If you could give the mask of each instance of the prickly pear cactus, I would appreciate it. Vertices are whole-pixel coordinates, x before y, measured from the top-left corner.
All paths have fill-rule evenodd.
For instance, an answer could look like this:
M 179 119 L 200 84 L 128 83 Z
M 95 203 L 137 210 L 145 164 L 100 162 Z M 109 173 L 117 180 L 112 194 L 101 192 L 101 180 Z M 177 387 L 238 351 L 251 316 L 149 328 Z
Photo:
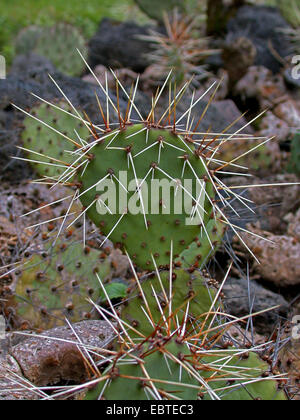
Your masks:
M 196 386 L 197 382 L 186 370 L 181 368 L 180 364 L 176 361 L 171 359 L 167 362 L 165 353 L 170 353 L 181 360 L 188 365 L 188 356 L 190 355 L 186 345 L 173 340 L 162 344 L 162 349 L 159 348 L 159 342 L 154 345 L 146 343 L 144 346 L 137 347 L 133 356 L 140 359 L 135 362 L 128 364 L 117 363 L 115 368 L 107 370 L 104 374 L 111 375 L 111 382 L 105 391 L 103 384 L 88 393 L 86 399 L 89 400 L 97 400 L 99 395 L 108 400 L 116 400 L 121 398 L 125 400 L 143 400 L 147 399 L 148 389 L 150 399 L 169 399 L 168 396 L 175 395 L 180 399 L 189 400 L 196 400 L 198 391 Z M 152 394 L 149 381 L 147 381 L 147 377 L 158 380 L 154 385 L 160 390 Z M 182 359 L 187 356 L 186 362 Z M 185 383 L 191 385 L 185 387 Z M 177 381 L 180 376 L 181 381 Z M 142 364 L 139 360 L 143 360 Z M 145 377 L 145 381 L 141 380 Z
M 237 350 L 232 351 L 233 356 L 226 366 L 226 370 L 232 373 L 232 376 L 238 377 L 240 372 L 248 372 L 242 380 L 233 381 L 226 391 L 226 380 L 223 382 L 210 383 L 214 389 L 225 388 L 223 391 L 215 391 L 221 400 L 245 401 L 250 400 L 282 401 L 286 400 L 285 392 L 279 389 L 279 384 L 276 379 L 272 379 L 272 374 L 269 366 L 266 362 L 262 361 L 257 353 L 253 352 L 241 352 L 239 357 Z M 220 370 L 218 375 L 220 379 L 222 374 Z M 228 358 L 228 353 L 222 355 Z M 214 361 L 220 360 L 220 356 Z M 207 395 L 204 399 L 210 399 Z M 249 380 L 246 379 L 246 375 L 248 375 Z
M 20 55 L 29 53 L 33 52 L 35 48 L 39 38 L 42 34 L 43 28 L 35 25 L 31 25 L 31 26 L 24 28 L 19 32 L 15 42 L 15 46 L 16 54 Z
M 89 164 L 83 176 L 79 178 L 81 184 L 80 199 L 90 218 L 101 230 L 106 235 L 110 234 L 111 241 L 120 244 L 128 251 L 135 263 L 142 268 L 153 269 L 152 252 L 158 266 L 170 264 L 171 241 L 173 249 L 173 256 L 179 255 L 199 234 L 201 225 L 206 226 L 212 213 L 211 199 L 214 195 L 213 185 L 208 178 L 206 165 L 181 138 L 168 129 L 147 129 L 143 123 L 130 126 L 118 133 L 113 132 L 93 148 L 93 159 Z M 190 197 L 198 198 L 199 206 L 192 223 L 186 220 L 190 218 L 181 210 L 175 210 L 183 193 Z M 173 191 L 178 192 L 177 196 L 172 192 L 169 197 L 164 196 L 163 190 L 159 189 L 153 192 L 153 188 L 160 182 L 165 183 L 173 183 Z M 128 187 L 128 195 L 124 205 L 120 194 L 114 194 L 117 187 L 121 193 L 125 182 Z M 115 203 L 109 201 L 106 207 L 102 204 L 110 194 L 116 197 Z M 192 180 L 190 193 L 184 185 L 186 180 Z M 108 189 L 107 193 L 101 195 L 100 192 L 104 187 Z M 157 184 L 150 183 L 151 179 L 156 180 Z M 147 187 L 147 183 L 151 185 L 150 192 Z M 127 202 L 130 207 L 128 212 Z M 126 179 L 121 179 L 123 175 Z
M 193 344 L 177 337 L 171 338 L 155 337 L 135 347 L 134 351 L 126 353 L 126 350 L 120 351 L 113 364 L 103 374 L 101 383 L 95 388 L 87 393 L 86 400 L 95 400 L 102 398 L 109 400 L 116 400 L 120 398 L 127 400 L 173 400 L 177 399 L 192 400 L 265 400 L 269 401 L 278 400 L 286 400 L 284 392 L 279 390 L 277 381 L 269 375 L 269 366 L 261 360 L 256 353 L 234 350 L 222 353 L 222 351 L 211 353 L 204 350 L 197 352 L 192 350 Z
M 98 103 L 104 124 L 95 127 L 90 121 L 83 121 L 89 128 L 89 139 L 85 142 L 67 137 L 70 146 L 75 146 L 72 164 L 60 162 L 65 175 L 48 180 L 56 185 L 66 185 L 66 178 L 71 180 L 68 185 L 74 188 L 74 201 L 80 201 L 83 207 L 78 219 L 87 215 L 106 238 L 100 245 L 101 248 L 109 238 L 117 247 L 127 252 L 135 266 L 151 271 L 156 267 L 167 269 L 173 261 L 195 265 L 194 256 L 199 259 L 203 250 L 203 265 L 207 259 L 207 241 L 212 249 L 212 256 L 215 251 L 214 246 L 219 239 L 214 238 L 218 233 L 209 222 L 214 221 L 229 226 L 238 234 L 225 213 L 224 208 L 237 195 L 218 178 L 219 174 L 231 174 L 234 169 L 247 170 L 238 164 L 239 159 L 251 154 L 249 143 L 258 140 L 248 135 L 223 133 L 204 133 L 196 131 L 208 108 L 199 116 L 192 113 L 200 98 L 196 102 L 193 95 L 190 105 L 183 114 L 178 115 L 178 105 L 188 88 L 188 82 L 178 90 L 172 84 L 172 76 L 171 71 L 162 87 L 158 89 L 147 118 L 143 118 L 135 103 L 138 81 L 129 94 L 113 72 L 116 82 L 116 97 L 111 96 L 98 79 L 107 98 L 106 105 Z M 169 84 L 169 105 L 164 113 L 158 106 L 159 101 Z M 232 154 L 232 144 L 242 139 L 242 143 L 247 143 L 247 149 L 242 149 L 241 155 Z M 230 145 L 230 158 L 223 161 L 219 146 L 221 141 L 222 146 Z M 120 109 L 120 89 L 128 97 L 126 113 Z M 182 254 L 193 242 L 205 248 L 198 252 L 193 244 L 186 254 Z M 112 123 L 111 111 L 117 115 L 120 124 Z M 217 90 L 212 91 L 213 85 L 207 90 L 211 92 L 211 102 Z M 225 191 L 226 199 L 222 196 L 221 191 Z M 208 238 L 212 232 L 213 239 Z M 135 112 L 139 118 L 133 116 Z
M 250 140 L 246 139 L 240 140 L 235 140 L 228 142 L 223 143 L 218 150 L 218 159 L 220 159 L 227 162 L 234 161 L 235 164 L 241 167 L 235 166 L 235 172 L 245 172 L 247 167 L 250 171 L 266 170 L 270 170 L 274 162 L 272 154 L 272 151 L 268 148 L 268 144 L 262 144 L 262 141 L 253 141 L 251 138 Z M 241 159 L 237 157 L 242 156 Z M 254 150 L 251 152 L 249 151 Z
M 23 146 L 26 150 L 27 156 L 31 161 L 32 166 L 40 176 L 52 177 L 60 175 L 64 169 L 64 165 L 72 163 L 75 160 L 70 152 L 76 150 L 75 146 L 66 139 L 65 136 L 72 139 L 77 137 L 75 130 L 80 138 L 87 139 L 89 132 L 82 122 L 66 113 L 75 113 L 72 109 L 66 102 L 60 101 L 55 105 L 67 112 L 64 112 L 47 104 L 38 105 L 32 109 L 31 113 L 35 118 L 27 116 L 24 121 L 24 129 L 22 133 Z M 52 129 L 51 131 L 45 124 L 51 125 Z M 37 162 L 44 162 L 48 165 L 41 163 L 34 163 Z
M 16 329 L 32 329 L 45 330 L 64 325 L 66 317 L 72 322 L 77 322 L 85 319 L 98 318 L 97 312 L 86 299 L 91 298 L 95 303 L 105 299 L 97 278 L 96 273 L 105 281 L 110 281 L 112 272 L 111 265 L 109 258 L 101 259 L 99 252 L 89 248 L 83 249 L 82 244 L 68 240 L 64 241 L 60 240 L 54 248 L 47 246 L 46 250 L 33 254 L 24 264 L 17 274 L 15 290 L 7 299 L 4 312 L 8 323 Z M 126 293 L 126 286 L 119 283 L 109 283 L 105 286 L 111 299 L 124 297 Z
M 125 303 L 121 316 L 124 321 L 133 326 L 140 332 L 147 336 L 153 332 L 153 326 L 145 315 L 148 306 L 152 315 L 152 320 L 156 326 L 162 321 L 162 313 L 168 305 L 171 293 L 172 299 L 172 311 L 177 314 L 180 323 L 185 316 L 186 303 L 190 300 L 189 309 L 189 319 L 194 320 L 208 313 L 211 308 L 213 299 L 216 293 L 215 289 L 209 286 L 206 279 L 196 270 L 191 274 L 186 270 L 178 269 L 171 272 L 164 271 L 147 280 L 142 283 L 142 288 L 147 304 L 144 301 L 139 288 L 135 288 L 126 299 Z M 170 275 L 172 286 L 170 290 Z M 157 297 L 153 292 L 157 292 Z M 160 326 L 164 327 L 163 322 Z
M 182 252 L 176 262 L 180 263 L 182 268 L 188 268 L 192 266 L 197 266 L 197 268 L 202 268 L 207 262 L 210 259 L 214 256 L 222 242 L 226 229 L 226 227 L 222 223 L 212 220 L 208 222 L 206 228 L 207 234 L 204 232 L 201 233 L 197 239 L 197 241 L 192 242 L 187 249 Z
M 297 132 L 293 138 L 291 146 L 291 160 L 289 166 L 289 171 L 296 174 L 300 175 L 300 132 Z
M 172 69 L 172 77 L 173 81 L 178 87 L 191 80 L 194 87 L 199 86 L 199 82 L 203 77 L 206 72 L 204 61 L 209 55 L 214 53 L 214 50 L 210 50 L 208 39 L 204 37 L 199 30 L 199 23 L 195 19 L 195 13 L 190 13 L 186 16 L 179 15 L 177 8 L 173 11 L 169 11 L 168 15 L 164 14 L 164 30 L 160 31 L 150 30 L 148 35 L 141 38 L 150 43 L 152 48 L 148 58 L 151 64 L 147 69 L 143 76 L 146 82 L 154 84 L 165 79 Z
M 32 52 L 45 57 L 51 61 L 55 66 L 60 71 L 71 76 L 80 76 L 85 66 L 83 61 L 76 52 L 77 47 L 80 50 L 84 57 L 87 57 L 87 49 L 85 40 L 77 28 L 65 23 L 59 23 L 51 27 L 43 27 L 31 26 L 22 30 L 19 34 L 16 41 L 16 50 L 18 54 L 26 54 Z
M 278 384 L 268 364 L 260 360 L 259 355 L 249 349 L 233 348 L 231 343 L 222 337 L 226 335 L 228 321 L 223 314 L 222 305 L 219 295 L 205 284 L 199 272 L 194 271 L 194 277 L 182 269 L 169 272 L 157 273 L 157 278 L 149 278 L 141 283 L 135 271 L 137 286 L 133 295 L 129 295 L 127 307 L 114 317 L 114 322 L 119 325 L 119 333 L 115 345 L 115 349 L 107 359 L 108 367 L 99 378 L 99 382 L 95 389 L 88 391 L 85 399 L 92 400 L 104 399 L 111 400 L 122 398 L 126 400 L 167 400 L 182 399 L 195 400 L 199 399 L 216 400 L 250 400 L 254 399 L 271 400 L 285 400 L 285 394 L 278 390 Z

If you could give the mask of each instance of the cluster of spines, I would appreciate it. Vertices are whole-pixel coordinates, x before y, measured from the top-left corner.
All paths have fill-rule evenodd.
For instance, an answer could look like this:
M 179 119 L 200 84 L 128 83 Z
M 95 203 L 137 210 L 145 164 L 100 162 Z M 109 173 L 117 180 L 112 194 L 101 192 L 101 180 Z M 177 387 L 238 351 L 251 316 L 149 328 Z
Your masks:
M 103 125 L 93 125 L 87 116 L 84 120 L 57 83 L 52 79 L 74 112 L 73 117 L 81 122 L 88 130 L 93 141 L 89 142 L 83 139 L 79 140 L 74 140 L 62 133 L 61 134 L 76 150 L 70 153 L 74 156 L 73 162 L 65 166 L 64 171 L 61 175 L 52 177 L 43 177 L 39 182 L 50 184 L 52 189 L 59 184 L 71 186 L 75 189 L 72 202 L 76 201 L 82 194 L 80 182 L 72 181 L 75 174 L 84 174 L 89 164 L 93 159 L 93 148 L 107 140 L 107 148 L 112 147 L 113 140 L 128 127 L 139 122 L 144 125 L 145 136 L 147 141 L 147 136 L 150 130 L 160 128 L 164 130 L 170 130 L 189 151 L 200 159 L 206 171 L 206 178 L 211 183 L 216 199 L 214 200 L 206 194 L 206 198 L 212 206 L 212 215 L 226 226 L 230 226 L 243 243 L 243 241 L 239 233 L 240 227 L 232 224 L 226 214 L 226 207 L 233 209 L 229 201 L 233 198 L 240 201 L 245 207 L 249 208 L 246 199 L 235 192 L 233 188 L 227 187 L 217 174 L 226 174 L 225 169 L 230 166 L 239 167 L 237 163 L 239 156 L 228 162 L 220 161 L 217 157 L 218 152 L 224 143 L 237 139 L 242 140 L 250 136 L 240 134 L 241 129 L 233 134 L 225 134 L 232 124 L 221 133 L 198 133 L 197 129 L 214 97 L 218 86 L 214 91 L 206 108 L 196 124 L 192 115 L 192 111 L 197 104 L 215 85 L 211 86 L 199 99 L 195 100 L 192 94 L 191 104 L 184 114 L 178 118 L 176 113 L 178 104 L 184 94 L 188 89 L 191 83 L 187 83 L 177 92 L 173 90 L 170 82 L 171 72 L 162 87 L 158 89 L 152 101 L 153 105 L 146 120 L 142 116 L 134 103 L 139 80 L 133 85 L 129 95 L 116 76 L 117 105 L 115 105 L 109 94 L 108 85 L 104 87 L 96 77 L 93 71 L 86 63 L 106 97 L 106 113 L 98 98 L 100 113 L 104 121 Z M 156 108 L 159 100 L 169 83 L 169 106 L 159 119 L 156 115 Z M 125 115 L 121 115 L 119 89 L 128 97 L 128 102 Z M 119 120 L 118 126 L 110 123 L 110 107 L 115 112 Z M 88 209 L 84 208 L 76 219 L 85 218 Z M 125 211 L 117 221 L 112 232 L 126 215 Z M 133 120 L 131 116 L 134 110 L 139 117 L 139 121 Z M 68 211 L 62 219 L 67 220 L 70 216 Z M 212 164 L 219 164 L 218 168 L 210 169 Z M 188 165 L 188 160 L 183 160 L 183 168 Z M 132 156 L 128 149 L 128 159 L 133 160 Z M 204 231 L 209 241 L 204 224 L 203 226 Z M 183 120 L 186 120 L 186 125 L 182 126 Z M 242 155 L 251 153 L 251 149 Z M 107 174 L 107 177 L 113 177 L 113 174 Z M 45 103 L 52 105 L 48 102 L 39 98 Z M 169 174 L 165 173 L 166 176 L 172 179 Z M 221 194 L 221 190 L 225 192 L 225 196 Z M 42 123 L 38 118 L 32 117 Z M 95 184 L 99 184 L 100 178 Z M 106 232 L 108 239 L 110 234 Z M 63 108 L 61 112 L 66 112 Z
M 284 378 L 280 375 L 272 375 L 267 364 L 261 360 L 258 355 L 267 345 L 254 346 L 248 349 L 235 347 L 233 341 L 224 338 L 228 328 L 242 321 L 234 318 L 229 320 L 224 317 L 220 296 L 222 288 L 217 292 L 207 289 L 206 293 L 211 299 L 205 303 L 204 313 L 197 316 L 191 314 L 192 301 L 197 298 L 191 295 L 179 304 L 176 300 L 176 292 L 172 287 L 173 269 L 170 269 L 170 284 L 164 283 L 159 272 L 151 293 L 141 283 L 136 272 L 134 272 L 137 284 L 136 294 L 141 297 L 132 298 L 131 304 L 141 305 L 148 328 L 143 330 L 140 323 L 129 323 L 123 312 L 119 316 L 111 302 L 109 310 L 97 306 L 99 311 L 115 330 L 117 340 L 115 347 L 105 359 L 109 366 L 98 379 L 91 382 L 97 387 L 87 393 L 87 399 L 118 399 L 122 394 L 130 400 L 152 399 L 156 400 L 205 399 L 217 400 L 222 399 L 285 399 L 285 394 L 277 388 Z M 160 306 L 161 295 L 165 296 L 166 307 Z M 229 271 L 224 279 L 225 283 Z

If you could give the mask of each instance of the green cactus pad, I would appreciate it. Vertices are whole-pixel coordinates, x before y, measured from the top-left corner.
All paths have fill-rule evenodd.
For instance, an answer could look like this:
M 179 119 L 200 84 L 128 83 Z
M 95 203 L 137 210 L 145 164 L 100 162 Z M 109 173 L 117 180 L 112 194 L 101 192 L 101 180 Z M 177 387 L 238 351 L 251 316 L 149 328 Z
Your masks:
M 137 356 L 144 361 L 143 366 L 138 363 L 124 364 L 116 365 L 114 372 L 110 369 L 103 373 L 112 373 L 112 380 L 108 387 L 104 389 L 104 383 L 87 393 L 86 400 L 97 400 L 100 394 L 104 391 L 102 396 L 107 400 L 147 400 L 146 388 L 151 389 L 151 384 L 149 388 L 149 381 L 142 381 L 134 378 L 146 378 L 145 371 L 150 378 L 170 382 L 169 384 L 155 381 L 155 387 L 161 391 L 161 396 L 165 393 L 175 395 L 179 398 L 185 400 L 196 400 L 198 391 L 196 385 L 196 380 L 191 377 L 185 370 L 181 370 L 180 365 L 172 360 L 165 361 L 164 351 L 168 352 L 176 357 L 181 358 L 185 355 L 189 355 L 190 353 L 186 345 L 178 343 L 174 340 L 167 343 L 163 346 L 163 350 L 157 347 L 147 344 L 137 349 L 135 356 Z M 153 398 L 151 391 L 148 396 L 152 400 L 158 398 Z M 196 388 L 185 386 L 182 384 L 188 384 Z M 181 381 L 178 380 L 181 376 Z
M 65 74 L 72 76 L 80 76 L 86 66 L 76 50 L 79 49 L 83 56 L 87 58 L 87 49 L 85 40 L 77 28 L 65 23 L 59 23 L 51 27 L 45 27 L 31 26 L 22 30 L 17 37 L 15 47 L 18 54 L 27 54 L 33 52 L 50 60 L 58 70 Z
M 50 329 L 58 326 L 65 325 L 65 316 L 72 322 L 77 322 L 85 319 L 98 318 L 97 312 L 86 298 L 91 298 L 94 302 L 105 301 L 104 295 L 96 275 L 97 272 L 103 281 L 110 281 L 112 271 L 109 258 L 101 259 L 99 252 L 92 249 L 84 249 L 80 243 L 60 240 L 54 248 L 47 247 L 45 251 L 33 254 L 25 263 L 18 276 L 15 291 L 6 304 L 5 313 L 9 322 L 15 328 L 25 328 L 43 330 Z M 127 286 L 119 283 L 107 283 L 105 287 L 111 299 L 125 297 Z
M 262 144 L 262 142 L 253 140 L 252 139 L 236 140 L 233 139 L 232 141 L 226 142 L 221 145 L 218 151 L 217 158 L 225 162 L 231 162 L 239 156 L 243 156 L 236 160 L 235 164 L 239 165 L 245 168 L 234 167 L 235 172 L 244 172 L 246 167 L 247 168 L 252 171 L 256 171 L 267 170 L 271 169 L 273 164 L 273 159 L 272 154 L 267 144 Z M 256 146 L 256 149 L 249 153 L 252 148 L 253 150 Z
M 189 316 L 192 320 L 199 319 L 200 322 L 204 320 L 207 314 L 211 309 L 212 304 L 215 294 L 215 290 L 207 285 L 206 281 L 197 270 L 192 274 L 185 270 L 179 269 L 172 272 L 172 300 L 171 308 L 173 313 L 177 313 L 178 321 L 183 322 L 188 301 L 190 301 L 189 306 Z M 161 324 L 163 330 L 165 327 L 162 318 L 161 310 L 164 311 L 168 305 L 170 293 L 170 274 L 167 270 L 160 273 L 160 279 L 156 276 L 146 280 L 142 284 L 142 288 L 148 304 L 155 325 Z M 133 326 L 140 332 L 146 336 L 152 335 L 153 327 L 146 316 L 147 308 L 138 288 L 135 288 L 126 299 L 126 303 L 121 314 L 121 318 L 127 323 Z M 161 308 L 160 309 L 153 290 L 157 293 L 157 297 Z M 167 307 L 166 314 L 168 318 L 169 309 Z M 163 291 L 159 280 L 161 280 L 164 289 Z
M 27 154 L 28 159 L 40 162 L 52 163 L 55 165 L 63 165 L 59 160 L 69 164 L 74 161 L 74 156 L 66 152 L 75 150 L 74 144 L 69 141 L 58 133 L 45 126 L 43 123 L 47 124 L 68 137 L 72 139 L 76 139 L 75 129 L 82 139 L 87 139 L 89 132 L 85 125 L 79 120 L 62 111 L 47 104 L 42 104 L 35 107 L 31 110 L 31 114 L 43 122 L 40 122 L 28 116 L 24 119 L 24 129 L 22 133 L 23 144 L 24 148 L 30 150 Z M 47 165 L 40 163 L 32 163 L 33 167 L 40 176 L 52 177 L 60 175 L 65 169 L 64 167 Z M 67 103 L 60 101 L 55 105 L 70 113 L 75 113 Z M 46 155 L 54 159 L 47 159 L 39 154 Z
M 120 361 L 116 360 L 112 367 L 108 368 L 103 375 L 107 375 L 111 378 L 101 383 L 94 389 L 88 392 L 86 396 L 86 400 L 97 400 L 100 396 L 108 400 L 142 400 L 149 399 L 154 400 L 161 399 L 173 400 L 178 398 L 186 400 L 232 400 L 236 401 L 259 400 L 274 401 L 287 399 L 284 392 L 279 390 L 277 380 L 268 377 L 269 367 L 266 363 L 262 362 L 257 354 L 252 352 L 246 356 L 238 357 L 239 350 L 232 350 L 232 355 L 229 353 L 216 352 L 217 356 L 210 355 L 205 357 L 205 349 L 198 355 L 191 351 L 186 343 L 180 343 L 177 339 L 161 340 L 151 344 L 147 342 L 140 346 L 136 346 L 136 351 L 130 353 Z M 154 393 L 148 391 L 154 388 L 150 383 L 149 377 L 155 386 Z M 141 362 L 134 360 L 132 354 L 139 358 Z M 188 374 L 192 370 L 194 375 Z
M 139 124 L 128 127 L 119 133 L 112 133 L 92 149 L 93 159 L 89 164 L 83 176 L 79 179 L 82 184 L 80 199 L 90 218 L 112 241 L 126 249 L 133 260 L 139 267 L 153 270 L 154 266 L 151 257 L 152 252 L 158 266 L 164 266 L 170 264 L 171 241 L 173 245 L 173 257 L 178 256 L 194 240 L 199 236 L 201 223 L 200 218 L 197 225 L 186 225 L 190 214 L 186 214 L 182 205 L 179 212 L 176 207 L 179 201 L 179 194 L 183 197 L 186 192 L 180 185 L 185 185 L 185 180 L 191 180 L 192 188 L 188 196 L 198 200 L 202 188 L 203 200 L 197 208 L 202 219 L 202 224 L 206 225 L 212 215 L 212 207 L 211 200 L 214 196 L 214 188 L 207 175 L 207 169 L 203 160 L 194 155 L 193 146 L 168 129 L 149 129 L 143 124 Z M 151 179 L 163 182 L 173 182 L 174 187 L 170 195 L 170 201 L 161 191 L 153 194 Z M 142 188 L 148 186 L 148 209 L 141 204 L 140 197 L 144 192 L 136 193 L 137 178 Z M 116 196 L 115 205 L 107 200 L 106 204 L 109 208 L 112 214 L 107 209 L 102 202 L 106 200 L 108 192 Z M 136 214 L 130 208 L 131 203 L 138 203 Z M 119 191 L 125 198 L 125 204 L 120 200 Z M 121 173 L 126 175 L 127 181 L 121 180 Z M 128 194 L 124 190 L 124 182 L 127 182 Z M 202 185 L 196 194 L 196 187 Z M 147 200 L 143 199 L 144 205 Z
M 292 140 L 291 149 L 291 158 L 289 166 L 289 171 L 296 174 L 300 175 L 300 132 L 296 133 Z
M 209 382 L 210 385 L 215 391 L 221 400 L 245 401 L 250 400 L 264 400 L 269 401 L 286 400 L 285 393 L 279 389 L 277 381 L 271 378 L 270 369 L 269 365 L 261 360 L 258 354 L 253 352 L 247 353 L 244 352 L 241 357 L 235 356 L 231 358 L 224 368 L 233 377 L 238 379 L 235 381 L 231 381 L 228 390 L 217 391 L 220 389 L 228 387 L 228 381 L 220 381 L 222 374 L 222 368 L 220 371 L 215 382 L 213 380 Z M 231 354 L 229 353 L 220 354 L 217 358 L 206 358 L 211 363 L 215 360 L 216 362 L 222 358 L 227 357 Z M 247 369 L 246 376 L 245 375 L 239 380 L 239 374 L 243 369 Z M 232 350 L 232 355 L 237 354 L 237 350 Z M 209 380 L 209 375 L 205 374 L 203 376 Z M 211 399 L 207 394 L 203 399 Z M 247 375 L 249 379 L 247 381 Z
M 24 28 L 19 32 L 15 42 L 15 46 L 16 54 L 19 55 L 25 54 L 33 52 L 37 44 L 38 40 L 42 33 L 43 29 L 42 27 L 34 25 L 31 25 L 31 26 Z
M 226 228 L 223 224 L 217 221 L 212 220 L 208 222 L 206 228 L 206 232 L 203 231 L 199 236 L 198 240 L 193 242 L 188 248 L 181 253 L 179 258 L 175 261 L 181 263 L 181 267 L 186 268 L 196 265 L 201 268 L 206 264 L 208 260 L 214 256 L 218 249 L 222 241 Z

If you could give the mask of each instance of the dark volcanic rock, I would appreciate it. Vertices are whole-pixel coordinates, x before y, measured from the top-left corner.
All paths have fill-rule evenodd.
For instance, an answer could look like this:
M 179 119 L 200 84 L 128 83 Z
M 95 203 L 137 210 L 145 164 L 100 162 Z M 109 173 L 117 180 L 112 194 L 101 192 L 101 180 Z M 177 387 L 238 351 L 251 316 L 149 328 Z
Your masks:
M 19 160 L 12 159 L 11 156 L 22 156 L 22 152 L 18 149 L 16 147 L 19 141 L 19 137 L 18 130 L 0 130 L 0 182 L 7 180 L 12 180 L 17 183 L 24 179 L 28 179 L 32 176 L 32 171 L 30 167 L 26 162 Z
M 41 83 L 48 82 L 49 79 L 48 74 L 52 74 L 56 71 L 55 66 L 46 58 L 32 53 L 30 54 L 22 55 L 18 55 L 14 60 L 12 66 L 10 70 L 10 74 L 14 75 L 18 78 L 21 74 L 23 79 L 29 79 L 36 82 Z
M 103 19 L 96 33 L 89 43 L 89 62 L 92 67 L 101 64 L 107 67 L 118 68 L 126 67 L 138 72 L 143 72 L 148 64 L 145 58 L 145 54 L 149 53 L 151 50 L 150 44 L 138 38 L 142 36 L 148 35 L 148 28 L 140 26 L 133 22 L 126 22 L 122 23 L 110 20 L 111 19 Z
M 232 33 L 236 36 L 241 36 L 249 38 L 253 43 L 257 50 L 256 65 L 262 65 L 273 71 L 275 73 L 279 72 L 281 64 L 272 51 L 273 48 L 280 57 L 285 57 L 291 53 L 291 45 L 286 36 L 282 31 L 282 29 L 289 29 L 290 27 L 284 18 L 283 18 L 278 9 L 272 7 L 258 6 L 243 6 L 238 11 L 236 16 L 230 20 L 227 26 L 228 33 Z
M 282 296 L 266 289 L 256 282 L 251 280 L 250 285 L 250 297 L 248 291 L 248 283 L 247 279 L 228 279 L 224 287 L 223 291 L 225 295 L 225 305 L 229 313 L 237 317 L 247 316 L 252 306 L 252 314 L 276 306 L 280 306 L 278 309 L 268 312 L 262 314 L 253 318 L 254 325 L 258 333 L 264 334 L 268 334 L 272 333 L 281 317 L 286 319 L 289 309 L 288 304 Z

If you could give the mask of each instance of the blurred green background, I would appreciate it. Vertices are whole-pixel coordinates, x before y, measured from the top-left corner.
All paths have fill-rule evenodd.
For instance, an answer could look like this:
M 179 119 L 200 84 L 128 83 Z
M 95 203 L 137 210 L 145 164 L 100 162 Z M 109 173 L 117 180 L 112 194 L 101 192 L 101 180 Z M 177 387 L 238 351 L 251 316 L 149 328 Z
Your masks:
M 72 24 L 81 30 L 86 40 L 90 39 L 96 31 L 100 22 L 103 17 L 107 17 L 122 20 L 130 19 L 138 21 L 140 24 L 149 22 L 149 18 L 141 12 L 133 0 L 25 0 L 0 0 L 0 55 L 4 55 L 9 66 L 14 56 L 14 41 L 21 29 L 32 24 L 46 26 L 51 26 L 57 22 L 63 21 Z M 253 3 L 262 4 L 288 6 L 288 14 L 293 15 L 293 11 L 291 11 L 290 2 L 294 1 L 298 4 L 300 0 L 259 0 L 248 0 Z M 193 6 L 197 5 L 205 8 L 206 0 L 185 0 L 188 4 Z
M 32 24 L 50 26 L 59 21 L 63 21 L 72 24 L 81 29 L 82 33 L 88 40 L 96 31 L 100 21 L 104 17 L 109 17 L 122 20 L 135 18 L 142 22 L 148 20 L 139 10 L 135 5 L 133 0 L 90 0 L 86 1 L 80 0 L 0 0 L 1 9 L 0 22 L 0 54 L 6 58 L 8 66 L 10 64 L 14 55 L 14 40 L 19 32 L 22 28 Z

